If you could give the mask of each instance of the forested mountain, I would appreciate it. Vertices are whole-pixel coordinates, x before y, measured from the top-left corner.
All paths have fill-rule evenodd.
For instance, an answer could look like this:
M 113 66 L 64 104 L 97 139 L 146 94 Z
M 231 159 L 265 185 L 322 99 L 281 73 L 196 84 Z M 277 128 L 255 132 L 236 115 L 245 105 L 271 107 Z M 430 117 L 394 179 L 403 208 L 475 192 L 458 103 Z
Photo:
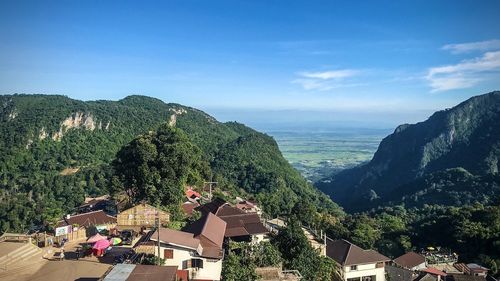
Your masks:
M 274 215 L 290 212 L 295 203 L 304 198 L 330 213 L 343 213 L 340 209 L 326 196 L 307 183 L 296 170 L 292 168 L 282 156 L 275 141 L 270 137 L 245 126 L 234 122 L 222 123 L 199 110 L 177 104 L 167 104 L 157 99 L 141 96 L 130 96 L 118 101 L 77 101 L 64 96 L 44 95 L 3 95 L 0 99 L 0 231 L 23 231 L 35 225 L 50 223 L 82 202 L 85 195 L 96 195 L 109 192 L 113 170 L 110 164 L 115 158 L 118 151 L 140 134 L 146 134 L 166 123 L 184 131 L 192 143 L 201 150 L 203 161 L 209 164 L 210 172 L 222 188 L 244 193 L 257 194 L 257 199 L 262 200 L 265 210 Z M 286 205 L 276 202 L 286 200 Z
M 499 168 L 500 150 L 500 92 L 493 92 L 474 97 L 452 108 L 434 113 L 427 121 L 411 125 L 407 124 L 399 126 L 392 134 L 383 139 L 372 160 L 367 164 L 343 171 L 329 179 L 323 180 L 316 185 L 335 200 L 348 209 L 358 211 L 391 203 L 404 203 L 409 206 L 421 206 L 425 204 L 458 205 L 478 202 L 487 204 L 500 194 Z

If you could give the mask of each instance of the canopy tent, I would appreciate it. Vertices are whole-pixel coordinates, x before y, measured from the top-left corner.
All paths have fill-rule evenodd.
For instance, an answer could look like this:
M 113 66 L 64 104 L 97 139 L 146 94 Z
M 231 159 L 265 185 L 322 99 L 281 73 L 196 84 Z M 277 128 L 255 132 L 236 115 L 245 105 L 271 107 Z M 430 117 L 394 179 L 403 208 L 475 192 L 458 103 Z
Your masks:
M 110 246 L 110 242 L 109 241 L 105 239 L 106 240 L 100 240 L 96 242 L 95 243 L 93 247 L 93 249 L 102 250 L 103 250 L 109 247 Z
M 102 235 L 98 233 L 92 236 L 87 239 L 87 243 L 94 243 L 102 240 L 106 240 L 107 238 L 107 237 Z

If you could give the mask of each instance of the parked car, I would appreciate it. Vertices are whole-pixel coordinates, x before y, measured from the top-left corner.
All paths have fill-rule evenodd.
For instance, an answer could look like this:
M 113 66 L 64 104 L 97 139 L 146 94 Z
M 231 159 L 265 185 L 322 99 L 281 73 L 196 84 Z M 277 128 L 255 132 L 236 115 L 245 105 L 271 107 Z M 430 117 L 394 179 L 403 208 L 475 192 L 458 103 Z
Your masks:
M 136 235 L 136 232 L 133 230 L 123 230 L 120 235 L 122 240 L 122 244 L 125 245 L 132 245 L 132 243 Z

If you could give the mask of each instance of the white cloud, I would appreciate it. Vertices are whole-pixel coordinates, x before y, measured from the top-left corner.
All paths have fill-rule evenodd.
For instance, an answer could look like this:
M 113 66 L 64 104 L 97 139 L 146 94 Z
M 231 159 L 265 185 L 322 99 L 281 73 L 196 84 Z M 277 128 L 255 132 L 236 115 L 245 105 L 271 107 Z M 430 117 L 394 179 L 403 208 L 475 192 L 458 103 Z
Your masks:
M 495 73 L 497 76 L 500 72 L 500 51 L 496 51 L 492 52 L 485 52 L 482 56 L 472 59 L 464 60 L 457 64 L 429 68 L 426 78 L 429 82 L 433 92 L 445 91 L 449 90 L 467 88 L 471 87 L 482 81 L 487 74 Z
M 319 72 L 302 72 L 298 74 L 301 76 L 307 78 L 321 79 L 325 80 L 332 79 L 338 79 L 350 77 L 355 75 L 359 73 L 359 71 L 350 69 L 346 69 L 342 70 L 329 71 Z
M 350 69 L 344 69 L 342 70 L 337 70 L 317 72 L 300 72 L 296 74 L 301 78 L 293 80 L 292 83 L 301 85 L 305 90 L 316 90 L 323 91 L 330 90 L 335 88 L 344 87 L 349 87 L 355 84 L 347 84 L 343 83 L 346 79 L 358 75 L 361 71 Z
M 477 42 L 473 42 L 456 44 L 449 44 L 442 47 L 443 50 L 447 50 L 452 52 L 453 54 L 457 54 L 470 52 L 475 51 L 487 51 L 500 49 L 500 40 L 494 39 L 495 40 L 490 40 Z

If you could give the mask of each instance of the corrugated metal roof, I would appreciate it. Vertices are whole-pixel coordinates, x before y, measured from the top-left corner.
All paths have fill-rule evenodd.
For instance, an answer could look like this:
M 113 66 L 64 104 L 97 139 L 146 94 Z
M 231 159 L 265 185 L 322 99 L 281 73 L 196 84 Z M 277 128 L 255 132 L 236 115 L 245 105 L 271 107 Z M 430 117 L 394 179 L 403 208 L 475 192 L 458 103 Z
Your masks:
M 113 267 L 113 268 L 103 280 L 104 281 L 123 281 L 127 280 L 127 279 L 132 272 L 136 266 L 135 264 L 118 264 Z

